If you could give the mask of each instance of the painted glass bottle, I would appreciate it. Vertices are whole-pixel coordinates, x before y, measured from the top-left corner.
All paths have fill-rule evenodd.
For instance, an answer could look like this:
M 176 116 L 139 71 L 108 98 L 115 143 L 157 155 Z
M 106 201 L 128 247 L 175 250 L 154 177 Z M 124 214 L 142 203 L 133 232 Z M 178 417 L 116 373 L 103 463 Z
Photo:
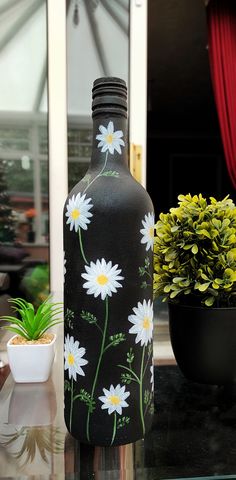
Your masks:
M 91 162 L 86 175 L 70 192 L 64 206 L 64 324 L 65 420 L 68 429 L 73 436 L 84 443 L 103 446 L 127 444 L 142 438 L 151 427 L 153 412 L 153 308 L 152 278 L 154 221 L 153 204 L 147 192 L 130 174 L 127 161 L 127 86 L 122 79 L 111 77 L 95 79 L 92 92 L 93 142 Z

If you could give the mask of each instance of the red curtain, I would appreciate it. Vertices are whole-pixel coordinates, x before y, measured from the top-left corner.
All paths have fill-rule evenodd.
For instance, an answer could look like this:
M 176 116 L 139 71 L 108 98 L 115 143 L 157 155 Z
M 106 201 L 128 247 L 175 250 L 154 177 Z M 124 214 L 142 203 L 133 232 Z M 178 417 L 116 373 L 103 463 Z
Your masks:
M 208 38 L 209 56 L 212 81 L 215 99 L 220 126 L 221 134 L 228 171 L 234 187 L 236 189 L 236 0 L 211 0 L 208 5 L 207 10 Z

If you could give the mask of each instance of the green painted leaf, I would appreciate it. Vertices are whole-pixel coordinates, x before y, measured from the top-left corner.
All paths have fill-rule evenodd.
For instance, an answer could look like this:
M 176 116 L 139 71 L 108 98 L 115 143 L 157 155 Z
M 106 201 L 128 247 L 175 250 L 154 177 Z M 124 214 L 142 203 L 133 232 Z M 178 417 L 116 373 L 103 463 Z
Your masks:
M 83 177 L 82 181 L 88 183 L 89 183 L 91 178 L 91 174 L 87 174 Z
M 125 425 L 129 424 L 130 420 L 130 417 L 124 416 L 120 418 L 119 418 L 117 422 L 117 429 L 123 428 Z
M 78 399 L 83 402 L 88 406 L 89 410 L 92 413 L 94 411 L 96 403 L 94 399 L 91 396 L 85 389 L 80 389 L 80 393 L 73 398 L 73 402 L 74 401 Z
M 131 347 L 128 353 L 127 354 L 127 363 L 131 364 L 132 363 L 134 359 L 134 355 L 132 347 Z
M 122 383 L 129 384 L 131 383 L 132 379 L 132 375 L 129 373 L 122 373 L 121 375 L 121 379 Z
M 87 321 L 88 323 L 93 324 L 97 323 L 97 317 L 91 313 L 87 311 L 82 310 L 81 314 L 80 315 L 82 319 Z
M 66 379 L 64 383 L 64 387 L 65 393 L 67 391 L 71 391 L 71 386 L 69 381 L 67 380 Z
M 109 337 L 109 339 L 111 343 L 110 345 L 112 346 L 116 346 L 120 344 L 120 343 L 125 341 L 126 339 L 125 334 L 121 333 L 116 333 L 118 334 L 115 334 Z
M 113 171 L 109 170 L 111 171 L 106 171 L 101 174 L 101 176 L 110 177 L 118 178 L 119 176 L 119 172 L 115 171 Z

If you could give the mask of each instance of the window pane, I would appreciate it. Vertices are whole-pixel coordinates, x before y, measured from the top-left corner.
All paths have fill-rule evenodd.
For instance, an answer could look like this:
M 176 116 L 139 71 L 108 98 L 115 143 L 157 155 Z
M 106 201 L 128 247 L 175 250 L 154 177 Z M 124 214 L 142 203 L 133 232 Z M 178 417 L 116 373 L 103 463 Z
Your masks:
M 49 179 L 48 170 L 48 162 L 46 161 L 41 161 L 40 163 L 40 167 L 41 189 L 41 207 L 42 211 L 41 220 L 41 232 L 44 243 L 48 243 L 49 231 L 49 201 L 48 188 L 49 190 L 48 183 Z
M 69 187 L 69 191 L 71 190 L 78 181 L 79 178 L 83 178 L 88 168 L 88 163 L 86 162 L 75 162 L 69 161 L 69 181 L 68 179 Z
M 106 76 L 117 76 L 122 78 L 129 84 L 129 20 L 130 4 L 129 0 L 114 0 L 108 2 L 88 0 L 82 0 L 74 2 L 67 1 L 67 40 L 68 90 L 67 94 L 68 102 L 68 147 L 69 169 L 69 189 L 77 183 L 87 170 L 91 155 L 92 130 L 91 109 L 91 95 L 93 82 L 96 78 Z M 79 163 L 70 162 L 72 159 Z
M 5 160 L 1 161 L 3 171 L 5 175 L 7 186 L 8 191 L 12 198 L 12 201 L 16 204 L 16 208 L 20 208 L 20 205 L 17 205 L 18 198 L 17 193 L 21 192 L 25 193 L 31 206 L 33 202 L 33 162 L 27 157 L 23 157 L 23 160 Z M 27 168 L 24 167 L 27 166 Z
M 9 286 L 5 285 L 0 292 L 0 298 L 4 293 L 8 297 L 20 296 L 30 300 L 37 305 L 49 291 L 48 256 L 48 154 L 47 117 L 47 44 L 46 1 L 24 0 L 20 2 L 8 2 L 0 0 L 0 18 L 1 26 L 0 39 L 1 43 L 0 56 L 0 69 L 2 73 L 0 77 L 0 132 L 0 273 L 6 274 L 9 280 Z M 4 313 L 4 305 L 0 310 L 0 316 Z
M 30 146 L 29 133 L 29 129 L 23 129 L 11 127 L 6 128 L 2 127 L 1 129 L 0 127 L 0 146 L 1 150 L 6 151 L 29 151 Z

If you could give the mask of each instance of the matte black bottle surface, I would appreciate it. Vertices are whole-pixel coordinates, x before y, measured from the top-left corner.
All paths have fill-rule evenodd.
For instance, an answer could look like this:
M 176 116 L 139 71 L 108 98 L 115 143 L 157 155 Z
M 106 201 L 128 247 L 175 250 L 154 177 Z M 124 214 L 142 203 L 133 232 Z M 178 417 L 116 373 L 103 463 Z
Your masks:
M 125 82 L 119 78 L 106 77 L 95 80 L 93 90 L 93 149 L 90 168 L 85 176 L 71 191 L 65 203 L 64 218 L 65 281 L 64 285 L 65 331 L 64 359 L 65 377 L 65 419 L 67 427 L 73 436 L 82 442 L 102 446 L 126 444 L 141 439 L 150 428 L 153 414 L 153 310 L 152 277 L 154 222 L 153 205 L 147 192 L 132 176 L 127 165 L 127 136 L 126 132 L 127 102 L 127 91 Z

